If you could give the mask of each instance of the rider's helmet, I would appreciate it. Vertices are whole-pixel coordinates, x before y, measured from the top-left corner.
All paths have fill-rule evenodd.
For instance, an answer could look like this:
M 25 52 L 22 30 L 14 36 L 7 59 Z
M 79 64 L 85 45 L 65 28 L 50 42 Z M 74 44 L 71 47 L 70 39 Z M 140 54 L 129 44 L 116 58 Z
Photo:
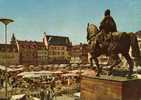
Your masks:
M 107 9 L 104 14 L 105 16 L 109 15 L 110 17 L 110 9 Z

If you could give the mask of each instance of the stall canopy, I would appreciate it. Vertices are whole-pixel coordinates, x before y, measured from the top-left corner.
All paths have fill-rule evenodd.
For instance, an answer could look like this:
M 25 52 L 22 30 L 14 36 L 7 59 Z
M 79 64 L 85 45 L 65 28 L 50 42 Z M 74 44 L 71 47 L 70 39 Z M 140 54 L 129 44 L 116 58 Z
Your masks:
M 6 67 L 2 65 L 0 65 L 0 70 L 5 71 L 6 69 Z M 11 68 L 7 68 L 7 71 L 12 71 L 12 69 Z
M 52 72 L 50 71 L 39 71 L 35 72 L 37 71 L 33 71 L 31 72 L 23 72 L 18 74 L 17 76 L 22 76 L 24 78 L 34 78 L 44 76 L 51 76 L 52 74 Z
M 72 77 L 79 76 L 78 74 L 73 73 L 69 73 L 67 74 L 62 74 L 63 77 L 70 77 L 68 76 Z
M 21 68 L 11 68 L 7 67 L 7 72 L 20 71 L 21 71 L 23 70 L 22 66 Z M 6 69 L 6 67 L 2 65 L 0 65 L 0 70 L 5 71 Z

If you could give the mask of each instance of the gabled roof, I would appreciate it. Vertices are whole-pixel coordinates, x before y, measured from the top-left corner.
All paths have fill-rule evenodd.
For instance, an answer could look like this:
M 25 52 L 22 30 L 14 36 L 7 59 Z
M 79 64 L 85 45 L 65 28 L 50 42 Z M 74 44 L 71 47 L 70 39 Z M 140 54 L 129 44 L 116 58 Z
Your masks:
M 53 45 L 70 45 L 70 42 L 69 37 L 61 36 L 56 36 L 50 35 L 46 35 L 47 41 L 48 39 L 48 44 Z
M 17 40 L 19 47 L 22 48 L 36 49 L 45 49 L 45 46 L 43 42 L 35 41 L 23 41 Z

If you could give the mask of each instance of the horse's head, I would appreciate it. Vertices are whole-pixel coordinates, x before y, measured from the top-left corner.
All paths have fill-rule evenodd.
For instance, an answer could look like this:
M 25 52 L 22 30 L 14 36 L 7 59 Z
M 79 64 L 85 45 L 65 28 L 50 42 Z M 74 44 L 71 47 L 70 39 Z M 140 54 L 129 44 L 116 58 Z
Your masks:
M 88 41 L 94 36 L 98 33 L 98 29 L 96 25 L 92 24 L 89 24 L 88 22 L 87 27 L 87 41 Z

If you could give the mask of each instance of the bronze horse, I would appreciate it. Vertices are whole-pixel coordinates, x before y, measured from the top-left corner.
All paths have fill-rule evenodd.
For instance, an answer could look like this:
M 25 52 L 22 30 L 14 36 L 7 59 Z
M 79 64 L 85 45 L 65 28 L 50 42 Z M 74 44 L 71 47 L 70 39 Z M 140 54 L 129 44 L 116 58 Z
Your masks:
M 137 38 L 135 34 L 133 33 L 119 32 L 115 32 L 104 35 L 105 34 L 104 32 L 100 32 L 96 26 L 96 25 L 88 23 L 87 28 L 87 40 L 89 45 L 91 49 L 90 50 L 91 57 L 90 60 L 91 66 L 93 66 L 93 62 L 92 61 L 94 60 L 97 67 L 97 71 L 98 71 L 96 76 L 100 76 L 101 70 L 102 72 L 102 67 L 100 67 L 99 62 L 97 58 L 98 57 L 103 54 L 107 55 L 111 60 L 112 58 L 112 64 L 110 64 L 109 74 L 107 75 L 112 75 L 112 73 L 113 67 L 120 63 L 121 62 L 117 60 L 118 56 L 118 54 L 122 54 L 122 56 L 126 59 L 129 66 L 128 78 L 129 77 L 131 77 L 133 73 L 133 69 L 134 63 L 129 54 L 129 50 L 131 45 L 132 52 L 132 56 L 135 57 L 140 58 L 140 53 Z

